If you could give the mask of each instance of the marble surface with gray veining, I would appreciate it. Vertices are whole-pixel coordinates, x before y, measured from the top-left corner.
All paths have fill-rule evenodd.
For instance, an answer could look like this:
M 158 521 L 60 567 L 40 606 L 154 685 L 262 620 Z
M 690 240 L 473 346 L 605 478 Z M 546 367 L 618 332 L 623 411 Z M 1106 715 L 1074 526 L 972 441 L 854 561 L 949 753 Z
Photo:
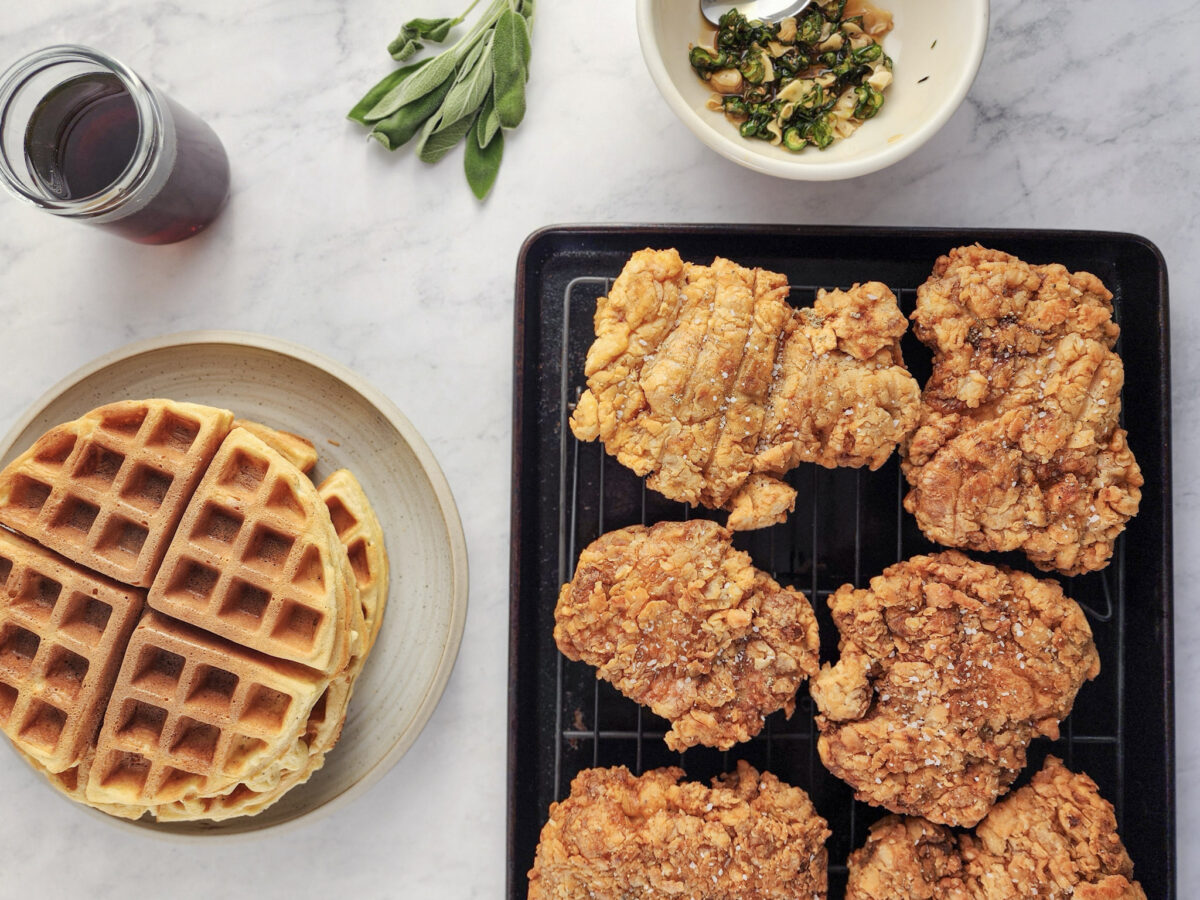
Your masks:
M 188 897 L 313 896 L 492 898 L 503 894 L 513 283 L 522 238 L 541 225 L 564 222 L 770 222 L 1110 229 L 1145 234 L 1163 250 L 1171 273 L 1174 392 L 1178 811 L 1181 897 L 1200 894 L 1200 860 L 1188 850 L 1200 828 L 1200 614 L 1193 586 L 1200 568 L 1200 406 L 1200 308 L 1194 295 L 1200 276 L 1200 132 L 1200 3 L 1166 0 L 1148 6 L 1108 0 L 1069 4 L 995 0 L 989 49 L 969 98 L 934 141 L 892 169 L 845 184 L 785 183 L 741 169 L 709 152 L 674 119 L 650 81 L 639 52 L 631 1 L 540 0 L 528 119 L 510 139 L 494 195 L 480 206 L 463 183 L 459 154 L 431 168 L 406 153 L 389 155 L 343 118 L 345 111 L 390 66 L 383 49 L 403 19 L 457 12 L 455 0 L 214 0 L 196 5 L 127 0 L 56 0 L 51 4 L 4 0 L 0 65 L 40 46 L 65 41 L 89 43 L 123 59 L 212 123 L 228 147 L 234 172 L 230 206 L 211 230 L 192 240 L 161 249 L 136 246 L 0 199 L 0 354 L 5 372 L 0 431 L 6 430 L 41 393 L 82 364 L 133 340 L 190 329 L 229 328 L 273 334 L 311 347 L 355 369 L 389 395 L 424 434 L 448 476 L 465 524 L 471 564 L 470 612 L 457 666 L 437 712 L 409 754 L 369 793 L 329 817 L 278 836 L 204 848 L 149 840 L 109 829 L 52 797 L 7 751 L 0 753 L 0 897 L 128 896 Z

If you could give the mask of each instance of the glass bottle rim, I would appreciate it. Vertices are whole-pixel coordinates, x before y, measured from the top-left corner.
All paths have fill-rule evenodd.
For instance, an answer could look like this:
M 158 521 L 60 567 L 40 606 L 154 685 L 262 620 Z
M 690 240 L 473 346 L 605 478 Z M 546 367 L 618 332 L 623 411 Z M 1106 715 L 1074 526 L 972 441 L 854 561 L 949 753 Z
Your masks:
M 162 109 L 153 91 L 133 70 L 106 54 L 84 45 L 62 44 L 47 47 L 29 54 L 16 62 L 0 75 L 0 135 L 4 129 L 12 104 L 23 87 L 35 76 L 55 66 L 73 62 L 97 65 L 109 71 L 118 78 L 134 103 L 138 118 L 138 137 L 134 153 L 121 174 L 107 187 L 98 193 L 77 199 L 59 199 L 28 187 L 9 155 L 4 142 L 0 139 L 0 185 L 19 198 L 38 207 L 60 215 L 90 217 L 112 212 L 128 200 L 132 192 L 149 178 L 163 144 L 164 122 Z

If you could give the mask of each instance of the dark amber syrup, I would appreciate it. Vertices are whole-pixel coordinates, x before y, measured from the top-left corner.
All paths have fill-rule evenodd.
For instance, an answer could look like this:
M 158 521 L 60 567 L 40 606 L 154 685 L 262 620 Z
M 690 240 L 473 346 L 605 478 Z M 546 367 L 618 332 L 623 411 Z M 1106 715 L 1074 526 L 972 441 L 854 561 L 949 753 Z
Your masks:
M 25 155 L 31 172 L 47 195 L 59 201 L 84 200 L 102 193 L 119 182 L 137 153 L 143 127 L 134 100 L 119 78 L 111 73 L 89 73 L 64 82 L 45 95 L 31 115 L 25 134 Z M 228 196 L 230 168 L 217 136 L 198 118 L 166 97 L 161 99 L 174 122 L 176 154 L 171 171 L 154 196 L 131 199 L 129 214 L 99 224 L 139 242 L 158 244 L 179 240 L 200 231 L 214 219 Z

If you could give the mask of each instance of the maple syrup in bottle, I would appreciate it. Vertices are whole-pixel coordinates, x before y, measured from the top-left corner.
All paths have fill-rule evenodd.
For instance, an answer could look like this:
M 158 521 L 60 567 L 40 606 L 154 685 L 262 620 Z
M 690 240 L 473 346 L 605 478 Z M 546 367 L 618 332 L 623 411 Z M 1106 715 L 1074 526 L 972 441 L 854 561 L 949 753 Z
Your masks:
M 66 45 L 40 51 L 15 64 L 0 80 L 0 182 L 19 197 L 53 213 L 80 219 L 140 243 L 172 243 L 197 233 L 213 221 L 229 196 L 229 165 L 219 139 L 203 121 L 114 60 L 88 48 Z

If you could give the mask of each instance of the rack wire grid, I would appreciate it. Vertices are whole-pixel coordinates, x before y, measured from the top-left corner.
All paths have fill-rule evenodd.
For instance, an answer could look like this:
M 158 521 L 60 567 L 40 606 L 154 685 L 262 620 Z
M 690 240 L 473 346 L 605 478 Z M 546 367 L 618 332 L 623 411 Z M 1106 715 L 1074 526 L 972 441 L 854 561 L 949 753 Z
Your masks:
M 595 677 L 594 668 L 557 655 L 553 771 L 556 801 L 568 795 L 572 777 L 584 768 L 626 765 L 635 775 L 660 766 L 680 766 L 690 780 L 708 782 L 713 776 L 732 770 L 740 758 L 808 792 L 820 814 L 829 821 L 830 898 L 842 896 L 848 854 L 864 843 L 869 825 L 887 812 L 855 801 L 849 787 L 826 771 L 818 756 L 814 705 L 802 687 L 794 716 L 771 715 L 760 735 L 728 751 L 697 747 L 675 754 L 662 742 L 667 723 Z M 821 626 L 821 661 L 837 660 L 837 635 L 826 600 L 843 583 L 864 587 L 888 565 L 920 553 L 943 550 L 925 539 L 901 506 L 907 487 L 895 456 L 878 471 L 801 465 L 787 478 L 798 494 L 795 510 L 785 523 L 761 531 L 737 533 L 734 543 L 780 583 L 797 587 L 808 596 Z M 696 516 L 722 518 L 722 514 L 662 498 L 608 455 L 598 442 L 584 443 L 573 437 L 566 422 L 584 385 L 582 357 L 571 339 L 572 318 L 592 316 L 596 299 L 610 291 L 613 279 L 587 276 L 570 280 L 564 295 L 558 572 L 560 584 L 571 580 L 580 550 L 603 533 L 617 528 Z M 1034 740 L 1027 768 L 1014 787 L 1024 784 L 1050 753 L 1060 757 L 1071 770 L 1086 772 L 1098 781 L 1122 825 L 1125 789 L 1124 678 L 1125 541 L 1119 538 L 1111 564 L 1100 572 L 1058 580 L 1088 615 L 1103 666 L 1098 679 L 1084 685 L 1057 741 Z M 928 352 L 919 353 L 911 332 L 905 336 L 905 358 L 920 384 L 928 380 Z M 815 301 L 817 285 L 792 285 L 790 302 L 802 307 Z M 1046 577 L 1019 554 L 991 554 L 987 558 Z M 906 315 L 915 307 L 916 288 L 893 289 Z

